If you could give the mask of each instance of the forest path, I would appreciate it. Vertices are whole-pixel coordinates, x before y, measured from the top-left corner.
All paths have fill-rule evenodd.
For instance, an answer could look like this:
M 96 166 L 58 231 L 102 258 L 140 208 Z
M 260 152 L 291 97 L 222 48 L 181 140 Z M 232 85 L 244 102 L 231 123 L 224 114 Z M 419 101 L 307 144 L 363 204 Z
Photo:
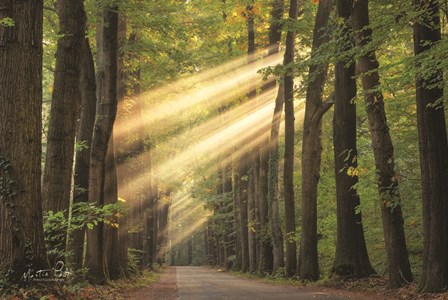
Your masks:
M 125 296 L 126 300 L 141 300 L 145 299 L 152 300 L 196 300 L 200 299 L 209 300 L 263 300 L 326 299 L 338 300 L 343 299 L 360 299 L 364 300 L 385 299 L 392 299 L 381 295 L 371 295 L 358 292 L 351 292 L 322 287 L 309 288 L 274 285 L 253 280 L 239 277 L 214 269 L 203 267 L 191 267 L 169 267 L 157 283 L 148 286 Z
M 274 285 L 234 276 L 224 272 L 208 268 L 200 267 L 177 267 L 177 283 L 179 300 L 195 300 L 199 299 L 216 300 L 226 299 L 251 300 L 283 300 L 301 299 L 305 300 L 310 299 L 361 299 L 359 294 L 348 295 L 345 291 L 330 290 L 323 288 L 303 288 Z M 375 299 L 369 297 L 367 298 L 361 297 L 365 299 Z

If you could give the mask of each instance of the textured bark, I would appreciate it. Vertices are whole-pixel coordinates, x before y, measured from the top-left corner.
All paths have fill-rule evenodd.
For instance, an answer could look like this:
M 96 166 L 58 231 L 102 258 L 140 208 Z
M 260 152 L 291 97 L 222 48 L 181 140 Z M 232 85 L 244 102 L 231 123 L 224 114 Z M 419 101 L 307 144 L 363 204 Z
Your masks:
M 255 197 L 256 199 L 255 190 L 255 171 L 256 163 L 254 157 L 253 158 L 254 151 L 251 151 L 249 155 L 251 167 L 248 174 L 249 178 L 248 187 L 248 239 L 249 261 L 249 272 L 253 274 L 256 270 L 257 263 L 256 256 L 256 248 L 257 242 L 256 242 L 255 219 Z
M 42 193 L 44 211 L 64 211 L 64 215 L 68 218 L 69 211 L 73 170 L 74 145 L 76 132 L 77 120 L 79 114 L 80 98 L 80 62 L 83 50 L 83 45 L 86 23 L 86 18 L 83 1 L 76 1 L 58 0 L 57 4 L 59 19 L 59 27 L 61 36 L 58 40 L 56 55 L 56 67 L 54 75 L 54 88 L 52 96 L 50 119 L 47 135 L 47 142 L 45 166 L 43 174 Z M 66 250 L 66 235 L 56 244 L 48 246 L 60 254 Z M 49 257 L 55 262 L 60 260 L 64 261 L 65 257 Z M 61 228 L 64 232 L 68 228 Z
M 294 76 L 293 72 L 290 68 L 284 76 L 285 114 L 285 141 L 284 164 L 284 178 L 283 182 L 284 190 L 285 212 L 285 218 L 286 252 L 285 254 L 286 262 L 285 266 L 286 276 L 291 277 L 296 273 L 297 263 L 297 256 L 295 236 L 296 231 L 295 218 L 295 204 L 293 176 L 294 168 L 294 138 L 295 134 L 294 119 Z M 294 61 L 294 54 L 295 38 L 296 32 L 292 30 L 287 31 L 286 47 L 283 64 L 285 66 L 291 65 Z M 297 0 L 290 0 L 289 18 L 291 22 L 297 20 L 298 10 L 298 5 Z
M 226 194 L 225 203 L 226 208 L 225 211 L 227 217 L 225 219 L 226 229 L 225 238 L 226 256 L 230 257 L 235 255 L 235 246 L 233 241 L 235 237 L 233 226 L 234 222 L 234 216 L 232 213 L 234 209 L 233 200 L 231 196 L 233 191 L 232 184 L 232 176 L 231 153 L 230 157 L 226 159 L 223 169 L 223 185 L 224 193 Z M 226 263 L 226 268 L 231 270 L 234 266 L 234 262 L 229 260 Z
M 96 110 L 96 88 L 94 64 L 93 58 L 88 39 L 85 39 L 83 43 L 83 51 L 81 59 L 81 80 L 80 84 L 81 94 L 81 114 L 77 136 L 77 143 L 83 142 L 87 148 L 76 152 L 75 164 L 73 204 L 88 202 L 88 192 L 90 160 L 90 153 L 93 129 L 95 120 Z M 73 253 L 72 263 L 74 268 L 78 269 L 82 268 L 84 251 L 85 234 L 85 230 L 78 230 L 73 233 L 72 249 Z
M 381 211 L 386 249 L 388 259 L 389 287 L 397 288 L 413 280 L 406 243 L 401 206 L 401 198 L 398 188 L 398 182 L 394 168 L 394 150 L 389 131 L 384 104 L 383 94 L 379 91 L 380 81 L 378 70 L 379 64 L 373 49 L 358 59 L 358 69 L 361 74 L 361 82 L 363 87 L 369 127 L 371 134 L 376 169 L 379 175 L 378 186 L 381 204 Z M 369 27 L 369 15 L 368 0 L 358 0 L 353 3 L 352 12 L 353 29 L 355 33 L 355 39 L 358 47 L 368 46 L 372 39 L 372 31 Z
M 249 164 L 249 156 L 247 152 L 239 158 L 238 168 L 238 172 L 240 177 L 239 188 L 239 202 L 240 206 L 239 213 L 240 221 L 241 243 L 241 272 L 249 272 L 249 256 L 248 233 L 248 186 Z
M 241 178 L 238 171 L 238 161 L 235 162 L 236 167 L 233 176 L 233 180 L 234 184 L 233 189 L 234 191 L 233 196 L 234 218 L 234 228 L 236 237 L 235 238 L 235 254 L 236 258 L 235 263 L 235 270 L 239 271 L 241 270 L 242 262 L 241 236 L 241 232 L 240 207 L 240 190 Z
M 8 17 L 14 20 L 15 25 L 10 27 L 0 26 L 0 163 L 0 248 L 1 258 L 0 263 L 1 277 L 6 283 L 19 284 L 21 276 L 30 268 L 35 271 L 49 268 L 44 241 L 42 219 L 41 174 L 42 99 L 42 30 L 43 10 L 42 1 L 9 1 L 1 0 L 0 5 L 0 19 Z
M 319 279 L 319 270 L 317 246 L 317 194 L 320 172 L 321 156 L 322 152 L 321 137 L 322 117 L 325 111 L 325 107 L 322 103 L 323 90 L 327 74 L 328 64 L 311 65 L 309 71 L 309 78 L 313 78 L 308 85 L 306 94 L 305 111 L 303 130 L 302 155 L 302 161 L 301 228 L 300 250 L 299 257 L 299 279 L 306 281 L 315 281 Z M 319 1 L 313 35 L 312 57 L 315 57 L 317 51 L 328 39 L 325 29 L 328 23 L 330 13 L 334 6 L 334 0 Z
M 262 270 L 267 273 L 275 272 L 284 266 L 283 237 L 280 221 L 278 205 L 278 166 L 279 162 L 278 145 L 278 140 L 281 117 L 284 101 L 284 86 L 280 85 L 276 99 L 269 140 L 267 144 L 263 145 L 261 152 L 260 179 L 261 200 L 260 207 L 260 225 L 265 235 L 272 234 L 272 243 L 269 239 L 263 240 L 260 264 L 260 273 Z M 269 29 L 269 36 L 270 54 L 278 53 L 280 40 L 282 35 L 282 31 L 281 20 L 283 19 L 284 5 L 284 0 L 272 0 L 271 23 Z M 270 218 L 271 228 L 266 228 L 269 223 Z
M 446 289 L 448 284 L 448 257 L 446 253 L 448 246 L 448 153 L 446 121 L 443 102 L 433 107 L 443 95 L 443 70 L 437 66 L 429 78 L 422 78 L 420 73 L 427 73 L 429 70 L 421 70 L 417 64 L 416 96 L 417 108 L 417 118 L 419 141 L 423 212 L 424 245 L 423 252 L 423 269 L 421 281 L 418 289 L 423 292 L 438 292 Z M 422 15 L 414 24 L 414 50 L 416 55 L 423 53 L 431 49 L 433 45 L 441 40 L 439 9 L 439 1 L 433 0 L 414 0 L 415 7 Z M 440 87 L 430 88 L 426 86 L 440 82 Z
M 80 90 L 80 63 L 83 51 L 83 42 L 85 38 L 86 18 L 83 1 L 76 1 L 58 0 L 57 4 L 58 10 L 60 32 L 61 36 L 58 40 L 56 55 L 56 67 L 54 77 L 54 88 L 52 98 L 50 120 L 47 136 L 47 149 L 42 189 L 43 205 L 44 211 L 65 211 L 65 215 L 68 216 L 71 188 L 76 127 L 81 95 Z M 66 241 L 62 241 L 62 249 L 58 250 L 64 250 Z
M 89 201 L 98 205 L 104 205 L 105 162 L 108 144 L 111 134 L 116 115 L 117 105 L 116 83 L 117 77 L 117 55 L 118 7 L 110 7 L 104 9 L 103 46 L 103 60 L 102 64 L 103 72 L 101 76 L 102 82 L 102 96 L 99 103 L 92 142 L 90 172 L 89 177 Z M 89 280 L 100 283 L 104 282 L 105 277 L 104 270 L 104 257 L 103 232 L 101 224 L 99 226 L 95 226 L 92 230 L 88 230 L 87 239 L 87 255 L 86 259 L 87 263 Z
M 337 217 L 337 237 L 335 258 L 332 271 L 335 275 L 346 276 L 365 277 L 374 273 L 368 257 L 364 236 L 361 213 L 356 213 L 356 209 L 360 204 L 359 196 L 353 187 L 357 184 L 358 178 L 355 172 L 357 168 L 356 123 L 356 107 L 352 100 L 356 97 L 355 63 L 350 60 L 340 60 L 335 67 L 335 99 L 333 125 L 333 133 L 336 187 Z M 343 36 L 339 38 L 344 42 L 341 51 L 348 51 L 353 43 L 346 40 L 352 38 L 349 21 L 351 10 L 351 0 L 337 0 L 337 10 L 339 17 L 343 19 Z
M 283 84 L 280 84 L 277 97 L 276 98 L 272 124 L 269 143 L 268 186 L 268 202 L 272 233 L 273 255 L 273 273 L 277 272 L 279 268 L 284 268 L 284 262 L 283 237 L 279 215 L 278 183 L 279 151 L 279 144 L 278 144 L 281 116 L 283 110 L 284 98 L 284 88 Z
M 123 119 L 126 91 L 126 71 L 124 65 L 124 53 L 123 49 L 126 42 L 127 20 L 122 16 L 119 20 L 118 29 L 118 46 L 120 50 L 118 59 L 117 88 L 117 116 L 114 125 L 115 128 L 119 128 L 123 125 L 124 117 Z M 128 259 L 129 237 L 129 228 L 130 218 L 125 213 L 120 215 L 118 222 L 119 226 L 118 230 L 119 246 L 118 244 L 119 257 L 120 275 L 125 278 L 129 277 Z M 125 190 L 126 182 L 130 177 L 131 179 L 129 168 L 123 172 L 127 174 L 119 174 L 118 169 L 118 165 L 124 162 L 125 158 L 123 146 L 117 148 L 114 144 L 115 156 L 115 163 L 117 167 L 117 184 L 118 196 L 126 200 L 130 198 L 125 195 L 121 195 L 121 191 Z M 121 202 L 121 207 L 129 209 L 129 204 L 126 202 Z M 121 143 L 121 140 L 114 138 L 114 142 Z
M 118 242 L 118 228 L 104 224 L 104 256 L 105 272 L 109 280 L 110 279 L 115 279 L 119 278 L 121 266 L 120 266 Z M 109 142 L 105 164 L 105 177 L 104 204 L 114 204 L 118 202 L 117 179 L 117 175 L 115 162 L 113 134 L 111 136 Z M 118 221 L 114 216 L 111 222 L 117 223 Z

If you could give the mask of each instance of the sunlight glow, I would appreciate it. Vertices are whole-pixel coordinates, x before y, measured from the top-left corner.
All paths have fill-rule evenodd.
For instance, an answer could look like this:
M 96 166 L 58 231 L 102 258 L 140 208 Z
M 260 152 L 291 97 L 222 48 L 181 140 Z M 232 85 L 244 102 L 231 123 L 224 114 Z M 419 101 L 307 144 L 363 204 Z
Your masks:
M 280 53 L 268 56 L 248 64 L 247 57 L 241 58 L 234 61 L 176 82 L 168 85 L 159 87 L 139 95 L 132 101 L 142 103 L 140 102 L 152 101 L 151 108 L 144 112 L 144 123 L 142 123 L 136 118 L 128 121 L 120 127 L 115 129 L 115 136 L 119 139 L 140 130 L 164 119 L 175 116 L 195 106 L 204 104 L 217 106 L 231 100 L 247 91 L 251 86 L 262 83 L 262 76 L 257 73 L 258 70 L 281 63 L 283 55 Z

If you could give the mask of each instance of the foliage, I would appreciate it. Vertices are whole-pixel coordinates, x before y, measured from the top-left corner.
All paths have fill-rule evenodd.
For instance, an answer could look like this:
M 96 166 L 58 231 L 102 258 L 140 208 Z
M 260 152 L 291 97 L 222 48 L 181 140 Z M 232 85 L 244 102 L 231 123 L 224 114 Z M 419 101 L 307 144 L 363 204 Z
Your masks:
M 47 247 L 47 251 L 50 261 L 54 262 L 59 258 L 63 257 L 70 258 L 71 252 L 66 250 L 62 251 L 57 249 L 65 249 L 65 245 L 62 245 L 66 236 L 71 237 L 72 233 L 75 231 L 87 229 L 92 229 L 96 226 L 103 224 L 114 227 L 118 227 L 116 221 L 116 217 L 121 214 L 124 214 L 124 210 L 119 202 L 114 204 L 107 204 L 102 206 L 98 206 L 94 203 L 82 202 L 73 205 L 71 218 L 69 219 L 65 211 L 59 211 L 57 212 L 49 211 L 44 214 L 44 226 L 45 240 Z

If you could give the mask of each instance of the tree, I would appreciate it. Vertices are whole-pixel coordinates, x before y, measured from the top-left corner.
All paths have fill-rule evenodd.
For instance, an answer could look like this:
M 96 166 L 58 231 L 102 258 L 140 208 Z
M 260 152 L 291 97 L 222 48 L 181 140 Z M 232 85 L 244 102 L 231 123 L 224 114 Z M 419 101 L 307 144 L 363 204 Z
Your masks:
M 119 278 L 121 269 L 119 255 L 119 250 L 118 229 L 115 224 L 118 224 L 117 216 L 113 216 L 111 220 L 112 224 L 103 224 L 104 236 L 104 259 L 105 265 L 104 267 L 106 275 L 108 279 L 115 279 Z M 104 195 L 104 204 L 116 204 L 118 201 L 117 178 L 117 172 L 115 162 L 113 133 L 109 141 L 105 163 L 105 172 Z
M 414 34 L 414 51 L 416 56 L 417 68 L 416 88 L 417 120 L 419 141 L 423 212 L 424 245 L 423 252 L 423 274 L 418 289 L 423 292 L 438 292 L 446 289 L 448 282 L 448 258 L 445 254 L 448 248 L 448 197 L 448 151 L 446 121 L 445 117 L 443 97 L 443 69 L 437 66 L 429 70 L 419 66 L 419 57 L 430 51 L 441 39 L 439 1 L 433 0 L 426 1 L 414 0 L 415 8 L 419 15 L 413 26 Z
M 296 273 L 297 263 L 297 258 L 295 236 L 296 229 L 295 220 L 295 204 L 293 176 L 294 166 L 294 143 L 295 131 L 294 124 L 295 120 L 294 113 L 294 72 L 290 67 L 294 62 L 294 57 L 295 37 L 296 33 L 294 29 L 289 28 L 287 33 L 286 42 L 286 47 L 283 64 L 286 68 L 290 68 L 286 72 L 284 76 L 285 116 L 285 142 L 284 165 L 284 182 L 285 218 L 286 251 L 285 255 L 286 261 L 286 276 L 291 277 Z M 297 0 L 290 0 L 289 19 L 292 23 L 297 20 L 298 10 L 298 4 Z
M 90 47 L 89 40 L 85 39 L 83 43 L 83 51 L 80 64 L 81 72 L 80 88 L 81 92 L 81 112 L 77 135 L 76 139 L 78 144 L 83 146 L 78 149 L 75 154 L 74 180 L 73 199 L 73 204 L 88 202 L 88 198 L 90 158 L 90 153 L 93 129 L 95 120 L 96 110 L 96 87 L 94 63 L 92 53 Z M 77 269 L 82 269 L 84 252 L 85 230 L 77 230 L 73 232 L 71 247 L 73 252 L 72 261 L 73 266 Z M 72 216 L 76 218 L 76 212 L 72 212 Z
M 56 53 L 56 65 L 54 87 L 51 108 L 51 115 L 48 133 L 47 155 L 43 180 L 43 204 L 45 210 L 64 211 L 68 216 L 73 159 L 74 143 L 80 95 L 80 65 L 83 49 L 83 43 L 86 26 L 86 17 L 82 1 L 71 1 L 59 0 L 57 5 L 59 18 L 60 34 L 58 41 L 58 49 Z
M 14 23 L 9 26 L 0 25 L 0 106 L 0 252 L 2 256 L 0 263 L 0 277 L 8 283 L 15 284 L 19 283 L 22 276 L 30 268 L 32 272 L 49 268 L 44 241 L 42 218 L 42 203 L 40 182 L 41 174 L 42 95 L 42 40 L 43 6 L 42 1 L 0 1 L 0 21 L 7 17 Z M 20 122 L 20 126 L 14 125 Z
M 401 199 L 398 187 L 398 182 L 394 167 L 394 151 L 386 116 L 383 94 L 380 89 L 380 79 L 378 71 L 379 64 L 374 50 L 370 48 L 366 51 L 363 47 L 371 47 L 372 35 L 369 22 L 369 0 L 358 0 L 353 3 L 352 16 L 353 27 L 356 44 L 363 54 L 359 57 L 357 68 L 361 75 L 361 80 L 365 101 L 375 160 L 375 165 L 379 176 L 378 181 L 378 187 L 381 203 L 381 211 L 386 249 L 388 259 L 389 287 L 397 288 L 408 282 L 413 281 L 406 243 L 401 206 Z
M 266 139 L 260 144 L 260 159 L 259 182 L 259 209 L 260 231 L 260 259 L 258 272 L 261 274 L 266 273 L 272 273 L 274 261 L 272 239 L 272 231 L 270 227 L 271 211 L 271 205 L 272 199 L 268 199 L 268 182 L 270 178 L 268 178 L 270 154 L 270 150 L 271 146 L 269 133 L 268 131 Z M 272 55 L 279 52 L 279 44 L 282 34 L 281 27 L 281 22 L 284 10 L 284 4 L 283 0 L 273 0 L 272 2 L 271 17 L 269 31 L 269 54 Z M 283 110 L 283 98 L 276 98 L 280 101 L 276 101 L 275 111 L 278 113 L 273 115 L 276 116 Z M 282 87 L 278 90 L 283 92 Z M 277 244 L 281 244 L 279 240 Z M 274 124 L 280 124 L 278 122 Z
M 332 105 L 332 98 L 324 103 L 322 102 L 323 90 L 327 75 L 328 64 L 324 63 L 320 64 L 312 63 L 309 69 L 309 82 L 307 87 L 305 113 L 303 129 L 302 156 L 302 190 L 301 199 L 302 203 L 301 212 L 301 233 L 299 259 L 299 276 L 301 280 L 315 281 L 319 279 L 319 268 L 317 246 L 317 195 L 322 151 L 321 138 L 322 116 Z M 330 39 L 327 30 L 326 30 L 331 12 L 334 7 L 334 0 L 319 1 L 313 34 L 313 40 L 311 57 L 314 58 L 318 55 L 319 48 Z
M 341 56 L 335 66 L 335 97 L 333 127 L 333 134 L 335 169 L 336 185 L 337 219 L 337 230 L 336 253 L 332 273 L 341 276 L 354 276 L 359 277 L 368 276 L 374 273 L 368 257 L 364 235 L 361 212 L 357 210 L 360 204 L 359 196 L 356 190 L 358 179 L 356 172 L 357 168 L 356 119 L 356 107 L 354 101 L 356 94 L 355 65 L 353 59 L 346 53 L 354 46 L 349 22 L 351 11 L 351 0 L 336 0 L 338 14 L 342 24 L 339 40 L 339 50 Z
M 60 33 L 56 55 L 56 67 L 54 81 L 54 88 L 52 97 L 50 121 L 47 136 L 47 144 L 45 166 L 43 177 L 42 194 L 44 211 L 64 211 L 68 218 L 73 167 L 74 146 L 76 131 L 76 125 L 80 103 L 80 62 L 82 57 L 86 26 L 86 18 L 83 1 L 76 1 L 58 0 L 57 5 L 58 9 Z M 57 247 L 60 252 L 65 250 L 65 239 L 63 239 Z M 65 259 L 61 257 L 57 259 Z
M 104 18 L 103 35 L 103 60 L 101 64 L 103 69 L 100 77 L 102 82 L 101 87 L 103 92 L 99 102 L 97 115 L 95 123 L 92 142 L 91 157 L 89 179 L 89 202 L 96 203 L 100 206 L 104 204 L 105 162 L 109 140 L 112 133 L 112 129 L 115 119 L 117 107 L 116 82 L 117 80 L 117 65 L 118 53 L 117 49 L 118 21 L 118 7 L 114 6 L 105 8 L 103 14 Z M 104 282 L 104 258 L 103 231 L 102 224 L 100 224 L 87 232 L 87 255 L 86 259 L 89 270 L 89 277 L 92 282 Z

